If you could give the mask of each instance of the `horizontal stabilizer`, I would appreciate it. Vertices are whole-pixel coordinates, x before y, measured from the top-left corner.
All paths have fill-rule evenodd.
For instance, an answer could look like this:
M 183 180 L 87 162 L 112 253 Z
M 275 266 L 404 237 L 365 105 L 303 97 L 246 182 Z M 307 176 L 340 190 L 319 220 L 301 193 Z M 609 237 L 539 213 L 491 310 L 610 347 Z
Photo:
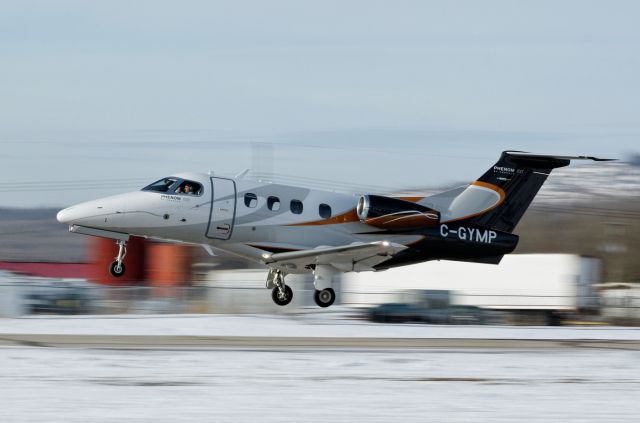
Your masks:
M 541 155 L 527 152 L 515 151 L 505 151 L 504 153 L 512 157 L 517 157 L 534 158 L 543 159 L 568 160 L 581 160 L 604 161 L 615 161 L 618 159 L 600 158 L 589 156 L 575 156 L 553 155 Z

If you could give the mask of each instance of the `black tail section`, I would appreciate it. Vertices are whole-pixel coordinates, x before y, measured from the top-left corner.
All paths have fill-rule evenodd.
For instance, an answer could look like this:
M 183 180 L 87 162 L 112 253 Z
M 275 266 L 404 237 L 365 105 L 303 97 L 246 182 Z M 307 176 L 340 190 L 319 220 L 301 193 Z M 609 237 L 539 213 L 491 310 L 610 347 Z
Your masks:
M 504 151 L 496 164 L 483 175 L 476 183 L 485 184 L 496 187 L 503 192 L 504 196 L 501 203 L 494 208 L 475 217 L 471 217 L 468 221 L 475 224 L 500 231 L 511 233 L 520 220 L 553 169 L 569 165 L 572 159 L 583 159 L 600 161 L 608 160 L 582 156 L 577 157 L 563 156 L 537 155 L 526 153 Z

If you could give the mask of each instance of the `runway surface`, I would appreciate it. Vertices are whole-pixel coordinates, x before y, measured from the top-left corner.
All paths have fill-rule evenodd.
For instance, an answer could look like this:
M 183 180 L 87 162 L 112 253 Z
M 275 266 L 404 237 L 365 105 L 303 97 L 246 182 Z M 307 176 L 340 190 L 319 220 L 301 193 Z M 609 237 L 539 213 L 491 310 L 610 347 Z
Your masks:
M 640 329 L 625 327 L 584 326 L 576 327 L 472 326 L 430 325 L 418 324 L 380 324 L 352 318 L 353 313 L 338 313 L 334 312 L 320 313 L 308 312 L 303 313 L 276 315 L 155 315 L 57 316 L 44 316 L 17 318 L 0 318 L 0 334 L 9 335 L 23 334 L 42 335 L 158 336 L 163 337 L 173 336 L 207 338 L 323 338 L 428 339 L 525 340 L 570 341 L 586 340 L 601 341 L 640 341 Z
M 72 348 L 135 349 L 190 349 L 199 348 L 208 349 L 217 348 L 240 349 L 276 349 L 280 350 L 305 348 L 314 349 L 494 349 L 560 349 L 587 348 L 633 350 L 640 351 L 640 341 L 636 340 L 552 339 L 489 339 L 457 338 L 385 338 L 363 337 L 289 337 L 231 336 L 222 337 L 190 336 L 133 335 L 35 334 L 0 334 L 0 346 L 22 346 Z

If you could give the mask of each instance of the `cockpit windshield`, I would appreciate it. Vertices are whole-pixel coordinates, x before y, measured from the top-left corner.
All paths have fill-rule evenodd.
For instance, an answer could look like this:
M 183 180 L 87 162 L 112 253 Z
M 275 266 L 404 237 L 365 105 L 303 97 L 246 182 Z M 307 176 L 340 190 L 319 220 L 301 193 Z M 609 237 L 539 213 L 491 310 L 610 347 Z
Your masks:
M 173 186 L 177 183 L 178 179 L 176 178 L 167 177 L 159 180 L 143 188 L 142 191 L 168 192 L 172 186 Z
M 200 196 L 203 192 L 203 187 L 200 183 L 196 182 L 174 177 L 166 177 L 155 182 L 143 188 L 142 191 L 150 191 L 174 194 L 193 195 Z

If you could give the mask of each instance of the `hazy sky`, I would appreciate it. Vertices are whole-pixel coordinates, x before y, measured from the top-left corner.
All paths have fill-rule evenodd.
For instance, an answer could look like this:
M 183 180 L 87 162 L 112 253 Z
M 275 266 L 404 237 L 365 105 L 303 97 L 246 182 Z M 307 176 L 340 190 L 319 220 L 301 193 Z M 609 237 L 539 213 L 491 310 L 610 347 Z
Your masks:
M 0 175 L 6 185 L 0 206 L 63 205 L 132 188 L 177 171 L 188 170 L 234 173 L 252 165 L 251 143 L 273 143 L 273 170 L 277 173 L 389 187 L 438 185 L 477 177 L 506 148 L 546 153 L 594 154 L 617 157 L 640 148 L 640 1 L 316 1 L 56 1 L 2 0 L 0 4 Z M 47 189 L 58 181 L 79 181 L 79 185 L 64 191 Z M 121 179 L 103 184 L 83 181 Z

